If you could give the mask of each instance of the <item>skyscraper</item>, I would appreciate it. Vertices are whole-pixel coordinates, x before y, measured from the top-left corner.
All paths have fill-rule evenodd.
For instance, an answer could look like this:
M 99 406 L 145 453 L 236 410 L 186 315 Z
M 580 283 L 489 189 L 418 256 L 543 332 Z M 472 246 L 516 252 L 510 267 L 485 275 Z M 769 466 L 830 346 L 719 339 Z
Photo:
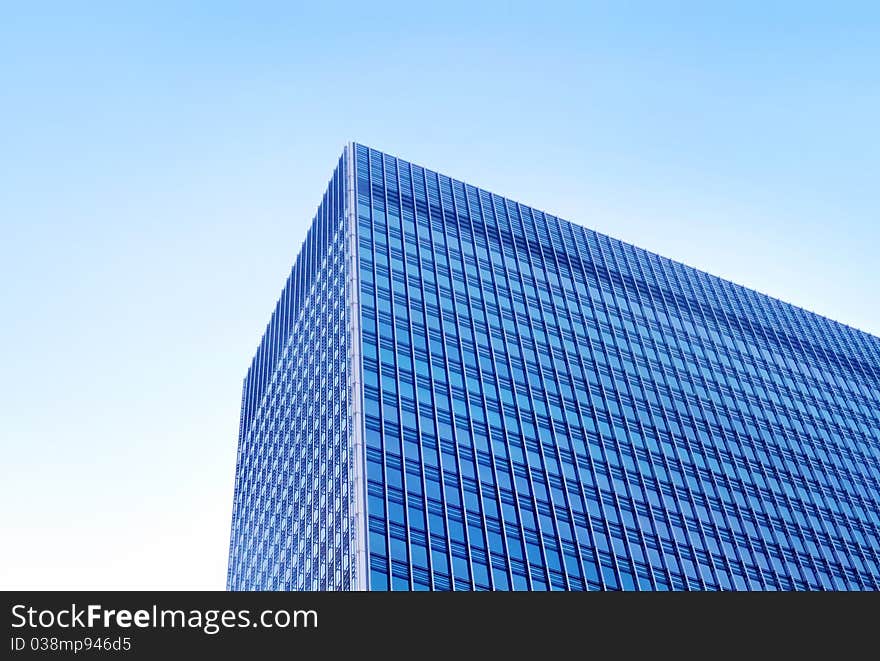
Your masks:
M 346 147 L 244 382 L 228 576 L 228 589 L 536 589 L 741 589 L 880 589 L 880 339 L 567 221 L 354 143 Z

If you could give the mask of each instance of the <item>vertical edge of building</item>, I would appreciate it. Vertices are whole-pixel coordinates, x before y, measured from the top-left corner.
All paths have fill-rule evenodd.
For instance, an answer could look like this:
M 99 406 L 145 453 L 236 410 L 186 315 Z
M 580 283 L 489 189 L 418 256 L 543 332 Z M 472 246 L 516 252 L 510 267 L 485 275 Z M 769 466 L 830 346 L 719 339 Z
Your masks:
M 230 529 L 230 536 L 227 565 L 226 590 L 230 592 L 233 588 L 233 561 L 232 563 L 235 535 L 235 524 L 237 513 L 237 499 L 235 493 L 238 487 L 242 455 L 242 446 L 243 432 L 246 414 L 245 409 L 248 402 L 248 386 L 250 379 L 250 368 L 247 374 L 243 380 L 240 413 L 240 420 L 236 453 L 236 464 L 234 476 L 231 520 Z
M 363 393 L 360 312 L 360 272 L 356 180 L 357 154 L 356 143 L 350 142 L 344 147 L 346 199 L 345 218 L 348 236 L 347 272 L 346 283 L 348 291 L 347 302 L 350 315 L 350 330 L 351 336 L 349 378 L 350 382 L 349 401 L 351 408 L 351 442 L 352 482 L 354 501 L 355 538 L 354 542 L 356 575 L 355 589 L 369 591 L 367 507 L 366 488 L 366 472 L 363 423 Z

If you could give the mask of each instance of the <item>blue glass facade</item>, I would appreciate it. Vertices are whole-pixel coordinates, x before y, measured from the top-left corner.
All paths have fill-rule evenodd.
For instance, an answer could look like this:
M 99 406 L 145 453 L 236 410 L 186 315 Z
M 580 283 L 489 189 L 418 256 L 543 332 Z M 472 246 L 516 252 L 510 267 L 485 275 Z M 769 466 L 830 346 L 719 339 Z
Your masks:
M 245 386 L 230 561 L 230 588 L 489 589 L 763 590 L 878 589 L 880 577 L 880 339 L 574 224 L 360 145 L 348 146 L 330 190 L 341 207 L 340 240 L 315 280 L 346 282 L 337 292 L 342 310 L 334 326 L 305 311 L 275 334 L 307 359 L 327 347 L 306 336 L 326 327 L 347 349 L 321 365 L 340 379 L 325 391 L 304 390 L 314 408 L 310 425 L 296 435 L 277 426 L 305 403 L 272 393 L 297 392 L 303 377 L 281 357 L 261 359 L 269 386 Z M 314 437 L 329 420 L 339 434 L 339 445 L 326 446 Z M 314 503 L 325 493 L 341 505 L 331 522 Z M 316 480 L 318 463 L 339 468 L 339 482 Z M 340 405 L 339 420 L 319 408 L 331 394 Z M 333 543 L 314 546 L 322 534 Z

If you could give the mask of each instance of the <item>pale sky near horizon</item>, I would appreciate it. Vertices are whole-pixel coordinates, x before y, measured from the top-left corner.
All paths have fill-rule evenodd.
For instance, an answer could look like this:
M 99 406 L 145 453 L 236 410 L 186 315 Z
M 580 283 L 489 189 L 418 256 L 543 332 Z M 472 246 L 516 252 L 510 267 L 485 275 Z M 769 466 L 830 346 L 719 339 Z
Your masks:
M 0 588 L 224 589 L 242 378 L 344 144 L 353 139 L 873 333 L 880 335 L 880 6 L 870 2 L 452 3 L 333 3 L 333 9 L 277 2 L 24 3 L 0 7 L 0 341 L 3 357 L 0 384 Z

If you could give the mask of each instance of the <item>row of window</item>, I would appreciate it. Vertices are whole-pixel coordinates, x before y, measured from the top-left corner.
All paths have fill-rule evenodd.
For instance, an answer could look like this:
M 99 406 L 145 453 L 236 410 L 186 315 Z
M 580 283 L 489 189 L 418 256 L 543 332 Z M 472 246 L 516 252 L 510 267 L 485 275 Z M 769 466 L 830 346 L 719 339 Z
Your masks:
M 351 312 L 346 291 L 347 231 L 336 211 L 342 196 L 342 179 L 334 176 L 335 195 L 326 197 L 318 216 L 328 220 L 320 231 L 325 249 L 321 255 L 306 242 L 304 253 L 311 250 L 311 270 L 302 282 L 292 281 L 288 286 L 307 290 L 302 294 L 291 333 L 276 338 L 275 361 L 263 392 L 246 390 L 236 483 L 228 584 L 230 589 L 353 589 L 357 584 L 354 542 L 357 533 L 354 522 L 349 383 Z
M 801 380 L 833 373 L 832 387 L 856 392 L 863 401 L 877 401 L 876 374 L 846 358 L 852 337 L 827 339 L 811 319 L 791 325 L 788 311 L 719 281 L 626 248 L 562 222 L 461 185 L 457 203 L 438 194 L 443 177 L 359 149 L 357 172 L 370 523 L 370 562 L 372 587 L 415 588 L 422 586 L 491 587 L 495 554 L 507 579 L 526 578 L 528 587 L 754 587 L 868 587 L 877 586 L 877 480 L 856 458 L 878 459 L 864 427 L 853 428 L 846 400 L 826 402 L 801 388 Z M 478 253 L 477 227 L 485 234 L 491 268 L 469 262 L 464 234 Z M 589 293 L 574 286 L 573 252 L 594 270 Z M 522 560 L 491 530 L 495 526 L 529 546 Z M 506 241 L 500 228 L 515 207 L 522 237 Z M 526 425 L 551 431 L 551 442 L 546 446 L 520 433 Z M 410 186 L 413 208 L 384 199 Z M 483 325 L 482 360 L 465 361 L 466 349 L 476 356 L 476 331 Z M 513 328 L 505 328 L 505 299 L 523 303 L 518 312 L 509 306 Z M 579 345 L 568 351 L 561 330 L 565 325 Z M 761 387 L 745 395 L 740 385 L 743 376 Z M 802 461 L 819 447 L 827 460 Z M 501 314 L 487 315 L 489 293 Z M 627 560 L 595 563 L 601 553 Z M 795 405 L 806 399 L 819 415 Z M 806 371 L 789 359 L 814 363 Z M 489 460 L 474 466 L 477 451 Z M 876 419 L 859 409 L 864 423 Z M 743 339 L 761 347 L 754 354 Z M 658 358 L 643 359 L 648 347 Z M 440 311 L 429 319 L 429 305 Z

